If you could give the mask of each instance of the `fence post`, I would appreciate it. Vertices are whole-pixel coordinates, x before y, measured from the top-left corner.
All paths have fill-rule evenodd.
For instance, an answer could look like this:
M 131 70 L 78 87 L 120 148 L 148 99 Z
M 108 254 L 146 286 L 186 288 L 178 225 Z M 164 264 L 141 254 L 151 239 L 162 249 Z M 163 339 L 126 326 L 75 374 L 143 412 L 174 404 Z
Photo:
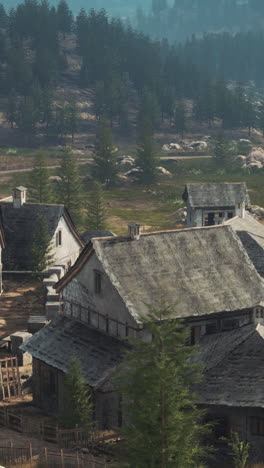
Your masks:
M 30 460 L 30 466 L 33 467 L 33 456 L 32 449 L 32 445 L 30 442 L 29 446 Z
M 92 458 L 92 468 L 96 468 L 94 457 L 93 455 Z
M 47 467 L 48 465 L 48 448 L 45 447 L 44 451 L 45 455 L 45 461 Z
M 62 448 L 61 450 L 61 464 L 62 468 L 64 468 L 65 464 L 64 466 L 64 452 Z
M 79 458 L 79 454 L 77 450 L 76 456 L 77 468 L 80 468 Z

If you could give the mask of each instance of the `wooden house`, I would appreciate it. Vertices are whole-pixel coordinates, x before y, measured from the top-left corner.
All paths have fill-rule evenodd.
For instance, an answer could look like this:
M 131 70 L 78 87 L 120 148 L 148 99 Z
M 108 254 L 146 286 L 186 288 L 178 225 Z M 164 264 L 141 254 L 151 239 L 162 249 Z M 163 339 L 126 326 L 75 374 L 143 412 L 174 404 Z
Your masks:
M 122 361 L 122 352 L 126 348 L 128 336 L 136 336 L 145 340 L 150 339 L 141 322 L 148 313 L 147 303 L 158 307 L 164 297 L 170 304 L 176 304 L 174 317 L 184 319 L 187 326 L 191 328 L 191 344 L 201 343 L 201 360 L 210 361 L 206 378 L 213 378 L 218 367 L 222 369 L 224 381 L 231 359 L 233 364 L 233 375 L 242 375 L 241 392 L 246 392 L 247 379 L 253 379 L 254 372 L 261 376 L 263 371 L 258 348 L 246 340 L 254 339 L 261 348 L 263 340 L 261 333 L 264 325 L 264 289 L 262 280 L 248 256 L 239 238 L 231 227 L 226 225 L 142 234 L 138 225 L 130 225 L 128 237 L 93 238 L 87 245 L 74 265 L 56 286 L 63 304 L 61 315 L 21 347 L 33 356 L 33 370 L 34 399 L 36 404 L 47 410 L 62 409 L 64 380 L 71 357 L 76 354 L 81 360 L 89 386 L 93 389 L 96 419 L 100 427 L 105 429 L 122 424 L 122 410 L 119 397 L 112 386 L 111 378 Z M 231 386 L 225 394 L 225 398 L 221 398 L 222 378 L 220 373 L 210 387 L 215 389 L 216 395 L 215 402 L 207 400 L 206 385 L 199 388 L 199 403 L 229 418 L 233 414 L 238 414 L 242 424 L 247 425 L 247 418 L 256 415 L 255 406 L 246 407 L 232 393 Z M 251 348 L 250 358 L 255 367 L 250 374 L 248 367 L 249 359 L 240 361 L 235 372 L 236 361 L 232 353 L 240 352 L 244 355 L 244 346 Z M 264 402 L 262 398 L 247 401 L 250 405 L 257 404 L 261 418 L 264 410 Z M 220 354 L 221 342 L 224 348 Z M 255 393 L 261 393 L 256 386 Z
M 196 227 L 216 225 L 221 224 L 230 219 L 236 216 L 243 218 L 245 217 L 245 209 L 250 205 L 250 201 L 246 185 L 245 183 L 199 183 L 195 184 L 187 184 L 183 195 L 183 199 L 187 205 L 187 227 Z

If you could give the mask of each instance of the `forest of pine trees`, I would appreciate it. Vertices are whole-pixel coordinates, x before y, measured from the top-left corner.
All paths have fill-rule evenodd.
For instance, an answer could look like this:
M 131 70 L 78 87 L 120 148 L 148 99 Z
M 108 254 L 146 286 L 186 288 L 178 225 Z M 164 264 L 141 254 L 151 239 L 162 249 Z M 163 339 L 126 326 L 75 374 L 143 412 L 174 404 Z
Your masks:
M 131 99 L 138 109 L 137 124 L 140 131 L 143 118 L 148 117 L 154 132 L 166 118 L 180 135 L 188 131 L 188 120 L 183 100 L 189 99 L 193 101 L 193 118 L 200 123 L 207 123 L 210 128 L 218 118 L 226 130 L 245 126 L 250 132 L 253 125 L 263 129 L 263 104 L 248 87 L 248 83 L 255 83 L 259 89 L 263 86 L 264 57 L 261 52 L 264 44 L 264 31 L 235 34 L 209 34 L 199 39 L 194 37 L 181 44 L 170 45 L 167 41 L 157 42 L 125 25 L 118 19 L 109 19 L 104 10 L 87 12 L 83 9 L 74 17 L 65 0 L 61 0 L 56 8 L 49 5 L 47 1 L 28 0 L 7 12 L 1 4 L 0 19 L 2 27 L 0 34 L 0 89 L 2 97 L 7 97 L 7 104 L 4 108 L 9 127 L 19 129 L 27 145 L 35 135 L 40 133 L 50 142 L 63 144 L 67 135 L 73 143 L 79 124 L 78 102 L 55 103 L 55 91 L 62 74 L 67 68 L 67 61 L 61 45 L 61 40 L 70 33 L 76 35 L 77 47 L 76 53 L 80 55 L 82 63 L 78 81 L 74 86 L 93 89 L 93 111 L 98 120 L 104 116 L 121 135 L 128 136 L 131 129 Z M 159 0 L 152 3 L 156 10 L 162 9 L 167 2 Z

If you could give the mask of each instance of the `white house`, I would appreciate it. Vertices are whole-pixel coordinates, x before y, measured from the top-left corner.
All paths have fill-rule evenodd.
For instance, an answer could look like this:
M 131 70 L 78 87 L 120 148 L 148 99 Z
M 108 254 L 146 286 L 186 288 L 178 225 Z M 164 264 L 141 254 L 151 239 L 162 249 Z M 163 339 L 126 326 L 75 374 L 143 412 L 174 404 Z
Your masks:
M 6 271 L 23 270 L 25 271 L 30 270 L 30 248 L 37 218 L 40 216 L 46 219 L 49 228 L 51 251 L 53 255 L 53 264 L 63 266 L 64 270 L 68 270 L 74 263 L 78 257 L 84 245 L 83 241 L 78 233 L 70 216 L 64 205 L 53 204 L 27 203 L 27 189 L 21 186 L 13 189 L 13 196 L 8 199 L 0 200 L 0 207 L 6 243 L 6 248 L 3 257 L 3 266 Z

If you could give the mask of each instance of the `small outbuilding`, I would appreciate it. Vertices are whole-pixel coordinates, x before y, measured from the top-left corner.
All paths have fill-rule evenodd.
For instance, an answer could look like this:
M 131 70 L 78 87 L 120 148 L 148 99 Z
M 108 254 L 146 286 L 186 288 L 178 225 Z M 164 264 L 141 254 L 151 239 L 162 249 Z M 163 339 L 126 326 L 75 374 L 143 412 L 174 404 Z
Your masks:
M 250 206 L 250 199 L 248 193 L 246 184 L 242 182 L 240 183 L 211 183 L 187 184 L 183 195 L 183 199 L 187 205 L 187 227 L 198 227 L 222 224 L 226 221 L 236 216 L 245 217 L 245 209 Z

